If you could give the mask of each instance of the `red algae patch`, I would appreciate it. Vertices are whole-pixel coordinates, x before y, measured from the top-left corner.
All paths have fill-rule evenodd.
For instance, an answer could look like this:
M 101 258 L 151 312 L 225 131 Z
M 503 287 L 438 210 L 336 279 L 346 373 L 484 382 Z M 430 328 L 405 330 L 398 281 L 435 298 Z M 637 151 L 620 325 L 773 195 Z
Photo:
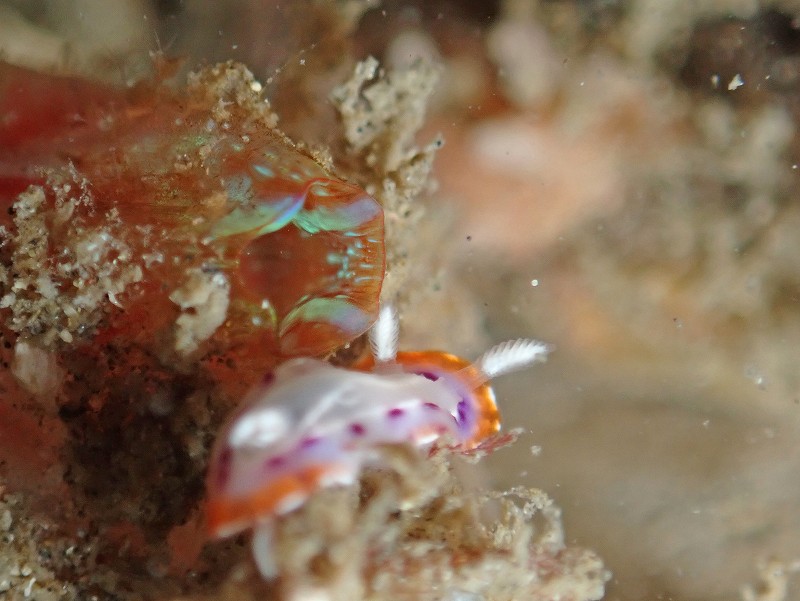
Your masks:
M 323 166 L 275 129 L 275 118 L 260 93 L 261 86 L 244 67 L 230 63 L 191 74 L 186 92 L 176 92 L 164 84 L 141 84 L 129 92 L 113 93 L 81 80 L 54 78 L 51 86 L 67 88 L 86 98 L 77 114 L 51 115 L 72 108 L 34 106 L 35 115 L 53 124 L 48 131 L 18 127 L 42 76 L 7 67 L 3 112 L 0 199 L 11 207 L 12 223 L 8 224 L 10 263 L 0 303 L 11 312 L 8 327 L 45 348 L 113 337 L 128 340 L 160 339 L 159 352 L 165 362 L 175 362 L 195 354 L 221 354 L 234 347 L 262 368 L 280 355 L 323 354 L 340 347 L 364 332 L 375 318 L 384 269 L 383 214 L 379 204 L 358 187 L 332 177 Z

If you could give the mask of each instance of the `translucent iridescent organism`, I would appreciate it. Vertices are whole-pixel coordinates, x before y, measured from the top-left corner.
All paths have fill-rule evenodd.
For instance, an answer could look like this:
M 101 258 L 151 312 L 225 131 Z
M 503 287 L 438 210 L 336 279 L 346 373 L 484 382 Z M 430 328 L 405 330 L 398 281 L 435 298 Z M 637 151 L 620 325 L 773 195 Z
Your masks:
M 237 281 L 242 298 L 259 305 L 262 318 L 267 317 L 277 330 L 282 352 L 286 354 L 317 354 L 337 347 L 366 331 L 375 319 L 384 266 L 383 251 L 383 217 L 380 205 L 357 186 L 326 176 L 321 167 L 304 155 L 296 152 L 288 156 L 286 150 L 276 145 L 260 147 L 255 154 L 233 149 L 218 159 L 227 197 L 237 204 L 232 211 L 214 223 L 207 240 L 221 248 L 230 245 L 238 258 Z
M 230 419 L 219 434 L 207 476 L 208 523 L 212 536 L 228 536 L 254 527 L 253 550 L 263 576 L 274 577 L 276 569 L 269 544 L 273 519 L 300 506 L 319 488 L 356 482 L 364 464 L 380 462 L 382 445 L 405 443 L 423 448 L 445 435 L 461 449 L 472 449 L 500 429 L 500 419 L 492 390 L 487 382 L 494 377 L 545 359 L 549 348 L 540 342 L 524 339 L 498 344 L 474 363 L 437 351 L 397 353 L 397 320 L 391 309 L 385 307 L 371 333 L 374 357 L 354 370 L 334 367 L 320 360 L 300 358 L 283 363 L 247 396 L 238 412 Z
M 75 245 L 76 223 L 85 231 L 98 231 L 111 221 L 120 247 L 141 263 L 143 279 L 113 301 L 126 310 L 103 318 L 113 334 L 157 338 L 175 321 L 180 309 L 169 297 L 192 273 L 221 274 L 230 290 L 227 316 L 211 343 L 238 351 L 241 357 L 270 355 L 320 355 L 336 349 L 366 331 L 375 320 L 384 270 L 383 216 L 381 206 L 359 187 L 335 177 L 309 154 L 272 127 L 256 86 L 228 64 L 199 78 L 185 91 L 175 91 L 165 85 L 141 85 L 129 90 L 111 89 L 77 79 L 40 75 L 5 65 L 0 67 L 0 200 L 7 209 L 29 185 L 43 186 L 47 194 L 46 221 L 53 224 L 49 237 L 50 253 Z M 61 221 L 59 203 L 78 189 L 84 194 L 73 205 L 67 223 Z M 12 227 L 5 209 L 2 226 Z

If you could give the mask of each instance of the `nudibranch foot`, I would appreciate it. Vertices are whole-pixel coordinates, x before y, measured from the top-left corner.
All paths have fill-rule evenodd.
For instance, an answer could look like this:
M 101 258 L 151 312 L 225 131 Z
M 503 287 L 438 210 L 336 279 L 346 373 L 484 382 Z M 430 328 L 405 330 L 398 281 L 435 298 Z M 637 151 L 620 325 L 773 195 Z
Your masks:
M 475 449 L 500 430 L 500 418 L 489 379 L 545 360 L 551 347 L 535 340 L 519 339 L 494 346 L 474 363 L 440 351 L 398 352 L 398 318 L 393 308 L 383 306 L 369 336 L 374 355 L 347 370 L 316 359 L 298 358 L 283 363 L 245 398 L 239 410 L 230 418 L 218 436 L 207 476 L 209 532 L 216 537 L 233 535 L 248 528 L 254 528 L 253 549 L 261 574 L 271 578 L 276 570 L 269 543 L 272 521 L 302 506 L 316 491 L 333 486 L 356 484 L 365 465 L 382 465 L 382 449 L 398 444 L 427 449 L 443 437 L 465 452 Z
M 278 576 L 278 569 L 276 560 L 273 550 L 273 543 L 274 529 L 271 522 L 265 522 L 257 525 L 253 528 L 252 547 L 253 557 L 257 568 L 262 577 L 266 580 L 271 580 Z

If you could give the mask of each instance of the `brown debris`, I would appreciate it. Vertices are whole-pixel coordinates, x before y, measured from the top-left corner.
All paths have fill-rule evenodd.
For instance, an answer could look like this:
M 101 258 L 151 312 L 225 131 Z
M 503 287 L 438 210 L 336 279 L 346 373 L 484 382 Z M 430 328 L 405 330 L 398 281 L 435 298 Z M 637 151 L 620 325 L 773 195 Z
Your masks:
M 115 298 L 143 277 L 142 266 L 135 260 L 120 231 L 124 227 L 115 211 L 105 214 L 104 224 L 96 227 L 85 227 L 81 220 L 71 217 L 76 205 L 92 206 L 93 201 L 78 173 L 72 170 L 69 181 L 54 181 L 51 185 L 56 194 L 53 224 L 47 222 L 46 191 L 40 187 L 32 187 L 20 196 L 13 207 L 15 231 L 4 238 L 3 250 L 11 256 L 0 273 L 3 295 L 0 301 L 0 308 L 10 310 L 9 327 L 29 340 L 34 339 L 45 349 L 57 342 L 69 343 L 95 326 L 103 317 L 108 307 L 119 304 Z M 56 254 L 52 247 L 56 238 L 67 243 Z
M 304 507 L 280 520 L 275 538 L 275 554 L 279 562 L 281 578 L 270 585 L 259 584 L 252 596 L 242 595 L 236 582 L 259 580 L 249 564 L 233 571 L 221 590 L 238 598 L 294 599 L 315 598 L 343 601 L 350 599 L 423 599 L 427 601 L 448 601 L 456 599 L 478 599 L 488 601 L 509 601 L 519 599 L 600 599 L 608 575 L 595 553 L 564 545 L 560 511 L 542 491 L 520 488 L 505 492 L 488 492 L 466 489 L 450 462 L 460 463 L 461 459 L 441 453 L 427 459 L 401 446 L 383 449 L 387 467 L 366 471 L 358 487 L 331 489 L 314 496 Z
M 403 304 L 408 298 L 407 284 L 420 276 L 415 271 L 415 245 L 404 233 L 409 228 L 418 227 L 425 210 L 414 200 L 433 186 L 430 177 L 436 152 L 444 142 L 440 137 L 421 148 L 415 145 L 414 139 L 423 123 L 429 99 L 438 81 L 438 69 L 433 65 L 419 62 L 408 68 L 388 73 L 380 69 L 377 60 L 371 57 L 358 64 L 350 81 L 334 89 L 330 97 L 341 116 L 348 153 L 356 156 L 364 180 L 372 183 L 364 187 L 384 205 L 386 230 L 387 270 L 382 297 L 388 301 Z

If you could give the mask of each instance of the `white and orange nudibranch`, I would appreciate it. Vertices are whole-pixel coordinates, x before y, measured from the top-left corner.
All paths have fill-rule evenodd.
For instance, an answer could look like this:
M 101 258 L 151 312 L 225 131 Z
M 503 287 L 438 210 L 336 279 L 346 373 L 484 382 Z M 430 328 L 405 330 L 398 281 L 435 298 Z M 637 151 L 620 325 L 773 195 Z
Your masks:
M 356 483 L 364 465 L 381 463 L 381 446 L 404 443 L 425 448 L 444 435 L 461 449 L 473 449 L 500 429 L 500 417 L 489 381 L 496 376 L 545 360 L 550 349 L 546 344 L 530 339 L 510 340 L 493 347 L 473 363 L 439 351 L 398 352 L 398 319 L 392 307 L 384 307 L 370 333 L 372 357 L 354 369 L 338 368 L 318 359 L 300 358 L 284 362 L 248 395 L 220 432 L 212 456 L 207 478 L 207 522 L 212 537 L 227 537 L 252 527 L 254 559 L 265 579 L 278 575 L 271 549 L 273 520 L 300 507 L 316 491 L 326 487 Z

